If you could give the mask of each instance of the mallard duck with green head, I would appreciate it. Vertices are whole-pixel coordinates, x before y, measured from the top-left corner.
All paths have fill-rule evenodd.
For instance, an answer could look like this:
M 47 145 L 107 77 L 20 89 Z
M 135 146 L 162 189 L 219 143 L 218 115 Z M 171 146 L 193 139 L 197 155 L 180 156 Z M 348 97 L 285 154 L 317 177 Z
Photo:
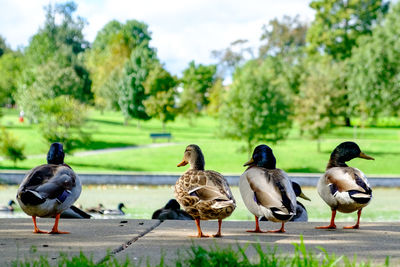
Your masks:
M 269 221 L 277 222 L 281 222 L 281 229 L 270 231 L 267 232 L 281 233 L 285 232 L 284 224 L 296 215 L 296 208 L 297 204 L 296 197 L 292 184 L 288 176 L 283 170 L 276 168 L 276 159 L 271 148 L 264 144 L 256 147 L 250 160 L 243 165 L 248 167 L 241 176 L 239 182 L 240 193 L 247 208 L 255 217 L 255 230 L 249 230 L 246 232 L 265 233 L 260 229 L 259 222 L 259 218 L 263 216 Z M 307 199 L 303 194 L 298 194 Z
M 356 168 L 347 166 L 346 162 L 358 157 L 369 160 L 375 160 L 371 157 L 362 152 L 356 143 L 347 141 L 338 145 L 332 152 L 324 174 L 319 180 L 317 186 L 318 192 L 321 197 L 330 207 L 332 211 L 330 224 L 327 226 L 315 227 L 318 229 L 336 229 L 335 221 L 336 212 L 338 211 L 346 213 L 350 213 L 356 211 L 358 216 L 356 224 L 352 226 L 343 227 L 347 229 L 359 229 L 361 212 L 364 207 L 368 205 L 372 197 L 372 190 L 364 173 L 360 170 Z

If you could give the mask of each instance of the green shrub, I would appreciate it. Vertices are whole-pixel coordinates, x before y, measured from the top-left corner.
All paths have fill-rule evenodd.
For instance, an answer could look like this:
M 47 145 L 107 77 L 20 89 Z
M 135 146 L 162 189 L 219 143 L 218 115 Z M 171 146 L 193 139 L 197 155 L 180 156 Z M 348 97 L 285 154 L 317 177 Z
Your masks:
M 16 137 L 15 137 L 4 128 L 1 128 L 0 145 L 0 153 L 6 158 L 13 161 L 15 167 L 17 163 L 17 161 L 22 161 L 26 159 L 26 157 L 24 154 L 24 145 L 20 144 L 19 143 Z

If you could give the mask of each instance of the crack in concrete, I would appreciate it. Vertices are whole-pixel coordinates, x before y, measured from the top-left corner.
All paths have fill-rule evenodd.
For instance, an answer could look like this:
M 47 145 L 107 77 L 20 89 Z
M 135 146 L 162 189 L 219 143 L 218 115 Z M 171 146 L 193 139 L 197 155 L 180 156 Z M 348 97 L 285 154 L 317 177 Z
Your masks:
M 121 245 L 113 250 L 109 253 L 96 263 L 96 264 L 100 264 L 108 260 L 110 257 L 115 255 L 123 251 L 142 237 L 158 227 L 163 221 L 159 220 L 158 222 L 153 225 L 142 232 L 135 236 L 131 239 Z

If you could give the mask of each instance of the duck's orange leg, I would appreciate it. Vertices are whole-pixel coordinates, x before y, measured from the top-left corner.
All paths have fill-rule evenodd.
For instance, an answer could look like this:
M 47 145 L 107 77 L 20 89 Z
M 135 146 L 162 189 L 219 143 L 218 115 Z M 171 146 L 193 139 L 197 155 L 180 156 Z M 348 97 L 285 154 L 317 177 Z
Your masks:
M 334 221 L 336 214 L 336 210 L 332 210 L 332 214 L 330 224 L 327 226 L 314 227 L 317 229 L 336 229 L 336 225 L 335 225 Z
M 256 223 L 255 228 L 255 230 L 248 230 L 245 232 L 258 233 L 266 233 L 266 232 L 261 230 L 259 226 L 259 221 L 257 216 L 255 216 L 255 225 Z
M 197 228 L 198 232 L 197 236 L 190 236 L 193 237 L 201 238 L 206 237 L 210 237 L 207 235 L 203 234 L 203 233 L 200 226 L 200 219 L 195 219 L 195 221 Z
M 346 226 L 342 228 L 347 229 L 359 229 L 360 218 L 362 209 L 360 209 L 360 211 L 359 209 L 357 213 L 358 215 L 358 216 L 356 224 L 352 226 Z
M 36 216 L 32 216 L 33 223 L 34 225 L 34 229 L 33 233 L 47 233 L 49 232 L 43 231 L 42 231 L 37 227 Z
M 58 225 L 60 217 L 60 214 L 57 214 L 55 218 L 55 222 L 53 227 L 51 231 L 50 230 L 49 234 L 69 234 L 69 232 L 63 232 L 58 230 Z
M 285 233 L 284 224 L 284 222 L 282 222 L 281 228 L 277 230 L 271 230 L 267 232 L 271 233 Z
M 223 237 L 221 233 L 221 231 L 222 219 L 219 219 L 218 222 L 218 232 L 214 235 L 212 236 L 215 237 Z

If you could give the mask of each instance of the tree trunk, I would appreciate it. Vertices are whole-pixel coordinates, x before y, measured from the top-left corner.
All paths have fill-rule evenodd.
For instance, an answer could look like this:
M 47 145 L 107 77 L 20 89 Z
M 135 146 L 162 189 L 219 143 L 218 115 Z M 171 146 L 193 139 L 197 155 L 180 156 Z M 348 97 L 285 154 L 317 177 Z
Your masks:
M 320 153 L 321 151 L 321 141 L 319 137 L 317 140 L 317 152 Z

